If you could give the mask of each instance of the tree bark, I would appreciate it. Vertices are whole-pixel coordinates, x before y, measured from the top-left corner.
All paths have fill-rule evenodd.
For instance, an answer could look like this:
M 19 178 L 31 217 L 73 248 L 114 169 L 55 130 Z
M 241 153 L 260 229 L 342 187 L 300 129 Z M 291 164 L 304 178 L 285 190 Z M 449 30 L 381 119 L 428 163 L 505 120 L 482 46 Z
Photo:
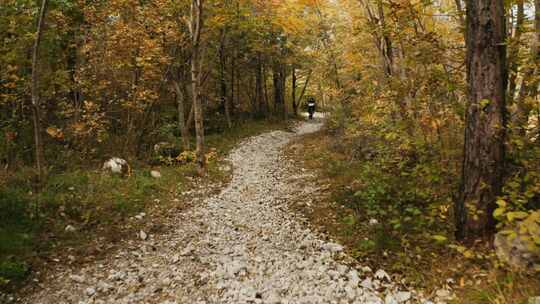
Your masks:
M 220 62 L 220 78 L 221 102 L 223 106 L 227 124 L 228 128 L 231 129 L 232 125 L 230 111 L 230 104 L 229 99 L 227 95 L 227 90 L 226 77 L 225 75 L 226 71 L 225 44 L 226 34 L 225 30 L 222 30 L 221 37 L 219 52 Z
M 305 81 L 300 95 L 297 102 L 298 104 L 299 105 L 300 105 L 305 94 L 307 87 L 309 84 L 311 77 L 312 73 L 311 69 Z
M 183 147 L 186 151 L 190 149 L 189 138 L 189 132 L 186 124 L 185 113 L 185 102 L 186 96 L 184 96 L 183 91 L 179 83 L 175 80 L 173 84 L 176 94 L 177 105 L 178 119 L 178 126 L 181 134 Z
M 298 116 L 298 106 L 296 98 L 297 76 L 296 78 L 296 69 L 293 65 L 292 70 L 292 74 L 291 93 L 292 102 L 293 112 L 294 116 Z
M 191 74 L 193 102 L 195 126 L 196 138 L 196 156 L 199 175 L 203 175 L 206 169 L 206 165 L 204 141 L 204 128 L 203 113 L 201 95 L 201 85 L 202 81 L 201 74 L 201 68 L 202 64 L 201 57 L 201 32 L 203 25 L 203 0 L 192 0 L 191 5 L 191 16 L 190 29 L 192 46 L 191 67 Z
M 489 235 L 494 231 L 495 223 L 493 216 L 496 198 L 500 195 L 503 182 L 505 155 L 505 148 L 504 144 L 506 126 L 505 117 L 506 61 L 504 4 L 502 0 L 467 0 L 466 4 L 467 14 L 467 33 L 466 31 L 468 98 L 465 127 L 464 154 L 460 190 L 455 203 L 456 236 L 457 240 L 471 240 L 478 236 Z
M 276 112 L 282 111 L 284 118 L 286 118 L 287 112 L 285 101 L 285 75 L 284 66 L 280 63 L 276 63 L 274 66 L 273 76 L 274 90 L 274 100 L 275 108 Z
M 260 53 L 258 53 L 257 56 L 256 72 L 255 79 L 256 77 L 255 92 L 255 99 L 256 99 L 258 115 L 263 115 L 266 111 L 264 99 L 263 84 L 262 62 Z
M 44 180 L 45 170 L 44 147 L 42 135 L 41 114 L 41 105 L 39 87 L 39 73 L 38 69 L 39 61 L 39 51 L 44 29 L 46 12 L 48 7 L 48 0 L 42 0 L 41 7 L 37 25 L 36 37 L 34 43 L 32 58 L 31 89 L 32 108 L 33 118 L 33 126 L 35 150 L 35 159 L 38 181 L 39 186 Z

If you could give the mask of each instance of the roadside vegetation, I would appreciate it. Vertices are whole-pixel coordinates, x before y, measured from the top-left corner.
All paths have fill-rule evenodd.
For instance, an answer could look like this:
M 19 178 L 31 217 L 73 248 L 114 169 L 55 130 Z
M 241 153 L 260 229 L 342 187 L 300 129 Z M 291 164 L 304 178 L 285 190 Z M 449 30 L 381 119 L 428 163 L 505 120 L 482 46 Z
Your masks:
M 0 289 L 11 290 L 26 280 L 30 275 L 37 276 L 56 264 L 83 264 L 108 253 L 124 240 L 138 237 L 141 230 L 147 233 L 158 231 L 147 230 L 146 221 L 136 220 L 134 216 L 153 218 L 153 222 L 159 222 L 159 217 L 166 217 L 168 212 L 179 212 L 188 206 L 182 193 L 197 187 L 215 187 L 226 183 L 230 172 L 223 158 L 242 139 L 270 130 L 286 128 L 287 124 L 279 120 L 245 120 L 226 132 L 209 134 L 207 140 L 210 149 L 208 153 L 209 164 L 207 173 L 203 180 L 198 174 L 194 158 L 187 157 L 173 158 L 150 155 L 147 160 L 130 160 L 131 173 L 124 176 L 112 174 L 102 169 L 99 163 L 69 167 L 51 176 L 37 194 L 31 181 L 36 172 L 30 168 L 24 168 L 12 174 L 2 176 L 0 182 Z M 162 177 L 156 178 L 151 175 L 151 171 L 158 171 Z
M 489 241 L 480 241 L 467 248 L 454 239 L 455 228 L 452 219 L 452 194 L 457 186 L 459 169 L 455 167 L 446 171 L 440 171 L 440 158 L 432 151 L 423 151 L 412 158 L 400 149 L 399 139 L 391 139 L 362 134 L 355 140 L 345 140 L 330 128 L 296 141 L 289 146 L 288 152 L 301 166 L 314 171 L 317 183 L 321 185 L 323 191 L 315 193 L 310 206 L 296 206 L 297 211 L 307 215 L 314 227 L 328 234 L 346 246 L 346 250 L 362 265 L 377 269 L 384 269 L 405 279 L 408 284 L 424 290 L 429 294 L 447 286 L 456 293 L 454 303 L 464 304 L 471 303 L 528 303 L 528 299 L 540 293 L 540 278 L 538 274 L 511 269 L 498 259 Z M 370 144 L 354 145 L 358 140 L 368 140 Z

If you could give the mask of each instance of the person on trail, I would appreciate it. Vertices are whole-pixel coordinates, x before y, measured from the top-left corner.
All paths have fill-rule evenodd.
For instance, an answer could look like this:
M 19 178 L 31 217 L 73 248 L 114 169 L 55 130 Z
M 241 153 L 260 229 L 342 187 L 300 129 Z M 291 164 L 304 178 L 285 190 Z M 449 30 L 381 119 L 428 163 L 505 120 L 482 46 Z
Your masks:
M 307 104 L 309 116 L 309 119 L 313 119 L 313 116 L 315 112 L 316 108 L 315 98 L 313 97 L 309 97 L 307 100 Z

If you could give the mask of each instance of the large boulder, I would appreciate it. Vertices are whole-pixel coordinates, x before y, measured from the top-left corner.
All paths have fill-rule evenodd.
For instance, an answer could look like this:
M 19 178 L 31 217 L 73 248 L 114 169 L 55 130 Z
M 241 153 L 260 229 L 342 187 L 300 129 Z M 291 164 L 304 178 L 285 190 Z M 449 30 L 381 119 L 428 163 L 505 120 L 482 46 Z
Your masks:
M 130 168 L 126 160 L 117 157 L 113 157 L 105 162 L 103 166 L 103 170 L 107 171 L 113 174 L 124 175 L 128 175 L 130 170 Z
M 504 230 L 496 234 L 494 242 L 496 253 L 499 259 L 515 268 L 527 271 L 540 271 L 540 211 L 536 211 L 531 213 L 528 217 L 514 226 Z

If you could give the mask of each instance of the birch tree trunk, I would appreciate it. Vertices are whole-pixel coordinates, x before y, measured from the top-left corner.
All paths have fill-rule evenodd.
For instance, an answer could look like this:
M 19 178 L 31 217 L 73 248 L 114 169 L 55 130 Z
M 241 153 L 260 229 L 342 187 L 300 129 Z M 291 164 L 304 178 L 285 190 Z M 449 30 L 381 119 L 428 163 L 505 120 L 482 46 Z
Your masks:
M 456 238 L 460 240 L 471 240 L 476 237 L 491 234 L 496 225 L 493 216 L 496 199 L 501 192 L 503 180 L 505 157 L 505 140 L 506 126 L 505 119 L 506 59 L 504 4 L 502 0 L 467 0 L 466 4 L 467 14 L 467 29 L 466 33 L 467 61 L 468 101 L 465 126 L 464 155 L 460 190 L 455 204 Z
M 36 168 L 38 176 L 38 184 L 41 184 L 44 180 L 45 171 L 44 148 L 42 135 L 41 114 L 41 107 L 39 87 L 39 73 L 38 69 L 39 61 L 39 50 L 43 33 L 46 15 L 48 4 L 48 0 L 43 0 L 41 6 L 37 27 L 36 36 L 34 43 L 32 58 L 31 89 L 32 108 L 33 116 L 33 126 L 35 150 L 35 156 Z
M 516 83 L 518 71 L 518 62 L 520 43 L 521 35 L 523 31 L 524 15 L 524 5 L 523 0 L 519 0 L 517 4 L 517 12 L 516 23 L 515 28 L 513 33 L 512 42 L 510 45 L 511 49 L 508 50 L 508 70 L 509 74 L 508 87 L 508 91 L 507 96 L 509 104 L 514 100 L 516 88 Z

